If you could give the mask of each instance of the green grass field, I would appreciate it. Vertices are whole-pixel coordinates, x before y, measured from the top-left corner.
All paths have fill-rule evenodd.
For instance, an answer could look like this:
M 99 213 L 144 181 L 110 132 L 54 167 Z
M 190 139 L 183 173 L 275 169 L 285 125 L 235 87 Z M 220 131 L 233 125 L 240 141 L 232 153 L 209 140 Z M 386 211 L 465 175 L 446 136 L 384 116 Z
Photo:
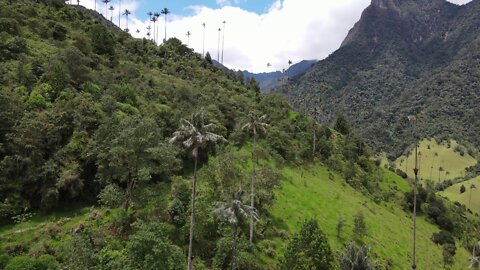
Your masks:
M 475 213 L 480 213 L 480 176 L 473 179 L 460 183 L 458 183 L 448 188 L 444 191 L 439 193 L 441 195 L 448 198 L 453 201 L 457 201 L 465 205 L 466 207 L 471 209 Z M 463 193 L 460 193 L 460 188 L 463 184 L 467 190 Z M 470 188 L 471 184 L 475 185 L 478 188 L 470 190 Z
M 284 234 L 290 235 L 299 231 L 302 223 L 306 218 L 313 217 L 317 219 L 321 227 L 328 236 L 333 250 L 340 250 L 344 244 L 352 237 L 353 217 L 358 211 L 362 212 L 365 216 L 369 234 L 365 241 L 372 249 L 372 254 L 381 266 L 385 266 L 389 260 L 393 265 L 393 269 L 409 269 L 411 261 L 411 216 L 402 210 L 397 203 L 386 203 L 376 204 L 370 199 L 346 184 L 336 175 L 334 180 L 330 180 L 328 170 L 323 167 L 316 167 L 304 172 L 302 178 L 302 169 L 287 168 L 282 171 L 286 178 L 282 183 L 282 189 L 277 192 L 276 201 L 271 211 L 273 218 L 273 223 L 279 231 L 279 236 L 273 238 L 276 248 L 276 256 L 272 258 L 263 255 L 266 264 L 274 265 L 281 255 L 287 242 L 280 237 Z M 439 228 L 427 222 L 423 217 L 419 217 L 417 231 L 418 269 L 443 269 L 441 248 L 430 240 L 432 233 L 437 232 Z M 386 178 L 382 184 L 383 188 L 396 186 L 397 193 L 408 190 L 408 185 L 404 180 L 392 173 L 386 172 Z M 452 269 L 467 269 L 468 252 L 459 246 Z M 341 240 L 336 239 L 336 225 L 339 218 L 343 218 L 347 221 Z
M 474 165 L 478 162 L 466 152 L 462 155 L 454 150 L 459 144 L 454 140 L 452 140 L 448 143 L 438 143 L 433 139 L 425 139 L 419 143 L 419 175 L 421 179 L 429 179 L 435 182 L 443 181 L 448 179 L 452 180 L 458 177 L 464 177 L 466 168 Z M 399 157 L 395 162 L 396 167 L 407 173 L 409 177 L 413 178 L 414 176 L 413 169 L 415 164 L 414 155 L 414 149 L 408 153 L 408 158 L 404 156 Z

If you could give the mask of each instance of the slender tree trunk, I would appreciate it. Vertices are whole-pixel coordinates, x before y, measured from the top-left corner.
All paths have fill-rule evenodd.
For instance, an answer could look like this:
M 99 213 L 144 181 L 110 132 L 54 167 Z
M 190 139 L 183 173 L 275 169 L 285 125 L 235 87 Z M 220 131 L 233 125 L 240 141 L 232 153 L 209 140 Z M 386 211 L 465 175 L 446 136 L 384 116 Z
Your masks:
M 418 164 L 417 160 L 418 152 L 418 145 L 416 145 L 415 152 L 415 165 L 414 172 L 415 176 L 414 183 L 414 198 L 413 219 L 413 238 L 412 257 L 412 270 L 416 270 L 416 201 L 417 191 L 418 171 Z
M 105 15 L 105 19 L 109 20 L 107 19 L 108 17 L 108 9 L 107 4 L 109 3 L 104 4 L 106 5 L 105 10 L 106 11 Z M 95 1 L 96 3 L 96 0 Z
M 205 25 L 203 28 L 203 58 L 205 58 Z
M 118 22 L 118 26 L 121 30 L 121 0 L 119 0 L 119 15 Z
M 237 246 L 237 238 L 238 240 L 237 232 L 238 226 L 236 223 L 234 230 L 234 241 L 233 246 L 232 259 L 231 270 L 235 270 L 236 266 L 236 262 Z
M 193 266 L 192 263 L 192 254 L 193 238 L 195 219 L 195 205 L 196 193 L 197 173 L 198 152 L 197 150 L 195 157 L 194 170 L 194 178 L 193 183 L 192 198 L 191 215 L 190 234 L 189 238 L 188 259 L 188 270 L 191 270 Z
M 222 52 L 221 59 L 221 63 L 223 66 L 224 57 L 224 53 L 225 37 L 225 22 L 223 25 L 223 31 L 222 46 Z
M 167 40 L 167 14 L 165 14 L 165 31 L 164 44 Z
M 253 140 L 252 161 L 252 167 L 251 194 L 251 208 L 252 208 L 250 212 L 250 232 L 249 239 L 251 243 L 253 243 L 254 225 L 254 219 L 253 210 L 255 206 L 254 204 L 255 202 L 255 181 L 256 176 L 255 172 L 256 158 L 256 133 L 255 131 Z
M 315 157 L 316 143 L 316 124 L 314 121 L 313 128 L 313 142 L 312 155 L 312 159 L 316 158 Z

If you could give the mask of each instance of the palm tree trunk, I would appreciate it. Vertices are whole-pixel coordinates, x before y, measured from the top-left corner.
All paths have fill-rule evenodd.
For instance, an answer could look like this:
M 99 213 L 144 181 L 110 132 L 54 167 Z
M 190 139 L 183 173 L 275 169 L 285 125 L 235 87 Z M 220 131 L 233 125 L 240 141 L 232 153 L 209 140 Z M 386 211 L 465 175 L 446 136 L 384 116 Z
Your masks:
M 252 158 L 252 170 L 251 191 L 251 205 L 252 211 L 250 211 L 250 232 L 249 239 L 251 243 L 253 243 L 254 223 L 254 217 L 253 213 L 255 198 L 255 176 L 256 178 L 255 172 L 256 154 L 255 150 L 256 144 L 256 133 L 254 133 L 253 143 Z
M 189 239 L 188 258 L 188 268 L 186 269 L 191 270 L 192 268 L 192 256 L 193 236 L 195 220 L 195 206 L 196 192 L 197 172 L 198 152 L 197 152 L 195 156 L 194 171 L 194 178 L 193 183 L 192 198 L 191 215 L 190 234 Z
M 119 15 L 118 22 L 118 26 L 121 30 L 121 0 L 119 0 Z
M 413 219 L 413 238 L 412 257 L 412 270 L 416 270 L 416 201 L 417 191 L 418 171 L 418 164 L 417 160 L 418 154 L 418 144 L 416 144 L 415 153 L 415 167 L 414 172 L 415 176 L 414 189 L 414 198 Z
M 223 25 L 223 31 L 222 46 L 222 52 L 221 59 L 221 63 L 223 66 L 224 56 L 224 52 L 225 36 L 225 22 Z
M 167 40 L 167 14 L 165 14 L 165 31 L 164 44 Z
M 314 121 L 313 132 L 313 142 L 312 155 L 312 159 L 316 158 L 315 157 L 316 143 L 316 132 L 315 128 L 316 128 L 315 122 Z
M 159 32 L 159 27 L 157 27 L 156 30 L 157 31 L 156 36 L 157 36 L 156 39 L 156 43 L 158 46 L 158 39 L 159 35 L 158 30 Z

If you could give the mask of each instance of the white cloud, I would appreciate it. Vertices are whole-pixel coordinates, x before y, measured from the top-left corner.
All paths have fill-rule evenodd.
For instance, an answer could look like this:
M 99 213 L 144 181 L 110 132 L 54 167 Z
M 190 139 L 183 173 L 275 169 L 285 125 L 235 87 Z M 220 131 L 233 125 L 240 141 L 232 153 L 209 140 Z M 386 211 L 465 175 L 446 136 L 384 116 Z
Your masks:
M 278 0 L 263 14 L 258 14 L 240 9 L 231 5 L 245 0 L 215 0 L 223 7 L 216 9 L 200 6 L 187 7 L 195 13 L 191 16 L 170 15 L 167 27 L 168 37 L 174 36 L 187 43 L 187 30 L 192 33 L 189 46 L 194 48 L 196 52 L 203 53 L 203 29 L 202 24 L 206 22 L 205 35 L 205 51 L 209 51 L 213 58 L 217 59 L 219 53 L 218 46 L 218 28 L 223 29 L 222 21 L 226 21 L 226 32 L 220 32 L 221 39 L 225 33 L 224 64 L 230 68 L 239 69 L 244 69 L 255 72 L 262 72 L 267 70 L 267 63 L 271 63 L 274 70 L 281 70 L 287 67 L 288 60 L 295 62 L 307 59 L 322 59 L 326 57 L 338 48 L 348 32 L 359 19 L 363 10 L 370 4 L 371 0 L 338 0 L 334 1 L 290 0 Z M 129 21 L 129 27 L 133 36 L 138 37 L 146 36 L 146 27 L 151 23 L 147 20 L 143 22 L 132 15 Z M 138 2 L 134 0 L 122 0 L 122 10 L 127 8 L 134 12 L 138 7 Z M 162 17 L 157 24 L 160 42 L 164 35 L 164 21 Z M 93 0 L 81 0 L 81 4 L 93 9 Z M 118 2 L 115 1 L 114 23 L 118 23 Z M 104 13 L 105 5 L 97 5 L 97 10 Z M 469 2 L 468 0 L 450 0 L 458 4 Z M 122 28 L 125 28 L 125 17 L 122 16 Z M 140 34 L 135 33 L 136 29 L 142 30 Z
M 470 2 L 473 0 L 446 0 L 452 3 L 454 3 L 460 5 L 462 5 Z

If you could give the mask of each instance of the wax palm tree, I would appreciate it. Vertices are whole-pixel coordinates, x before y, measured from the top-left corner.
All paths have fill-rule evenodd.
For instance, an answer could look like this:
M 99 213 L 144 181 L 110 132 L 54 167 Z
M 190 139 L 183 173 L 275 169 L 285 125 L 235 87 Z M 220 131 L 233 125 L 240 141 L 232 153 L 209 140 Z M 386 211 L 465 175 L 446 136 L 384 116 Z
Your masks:
M 140 34 L 140 30 L 138 28 L 136 31 L 137 34 Z
M 105 17 L 107 20 L 108 16 L 108 3 L 112 0 L 102 0 L 103 3 L 105 3 Z
M 159 38 L 158 30 L 159 32 L 159 27 L 156 28 L 156 33 L 154 33 L 155 38 L 157 45 L 158 43 Z M 156 17 L 156 22 L 159 22 L 159 18 L 161 15 L 161 14 L 157 12 L 155 13 L 154 14 L 155 19 Z
M 188 270 L 192 270 L 192 256 L 193 234 L 195 222 L 195 204 L 196 194 L 197 172 L 197 166 L 199 153 L 204 146 L 209 143 L 213 143 L 214 144 L 222 142 L 227 142 L 223 136 L 213 133 L 218 127 L 214 124 L 205 124 L 204 113 L 201 111 L 193 114 L 191 121 L 182 119 L 180 123 L 180 128 L 175 132 L 170 140 L 170 143 L 178 143 L 187 148 L 192 150 L 192 155 L 194 158 L 194 173 L 192 194 L 191 217 L 189 242 L 188 257 Z
M 257 162 L 256 151 L 256 143 L 259 133 L 266 133 L 267 129 L 270 126 L 264 122 L 267 116 L 265 115 L 260 115 L 252 111 L 249 114 L 249 120 L 242 128 L 242 130 L 246 131 L 252 134 L 253 138 L 252 157 L 252 164 L 251 187 L 251 206 L 253 210 L 255 203 L 255 183 L 256 179 L 255 166 Z M 249 236 L 250 242 L 253 242 L 254 224 L 254 219 L 253 214 L 250 218 L 250 234 Z
M 415 143 L 415 157 L 414 162 L 415 160 L 414 169 L 414 176 L 415 176 L 413 184 L 413 191 L 414 195 L 413 202 L 413 212 L 412 219 L 413 223 L 412 256 L 412 269 L 416 269 L 416 214 L 417 195 L 418 173 L 418 143 Z M 414 131 L 415 131 L 416 123 L 417 120 L 415 116 L 408 116 L 408 120 L 412 128 L 413 137 L 415 138 Z
M 253 216 L 257 222 L 258 220 L 258 215 L 255 209 L 250 206 L 244 204 L 241 200 L 241 191 L 236 194 L 234 199 L 230 202 L 215 202 L 216 209 L 212 211 L 213 216 L 221 221 L 228 222 L 233 228 L 233 234 L 234 242 L 232 248 L 232 256 L 231 269 L 234 270 L 236 267 L 236 254 L 237 252 L 238 226 L 241 220 L 247 220 L 251 216 Z
M 128 9 L 125 9 L 124 13 L 123 11 L 123 15 L 127 16 L 126 17 L 126 32 L 129 32 L 128 23 L 129 22 L 128 17 L 131 13 Z
M 291 66 L 293 62 L 290 60 L 289 59 L 288 64 L 290 69 L 290 65 Z
M 167 38 L 167 15 L 170 14 L 170 10 L 167 8 L 165 8 L 161 10 L 161 14 L 163 14 L 165 19 L 165 33 L 164 42 L 166 42 Z
M 202 54 L 204 58 L 205 56 L 205 32 L 206 24 L 205 22 L 202 24 L 203 28 L 203 52 Z
M 190 30 L 189 32 L 188 30 L 186 34 L 187 38 L 187 46 L 189 46 L 189 42 L 191 34 Z
M 80 2 L 80 0 L 77 0 L 77 6 L 79 6 Z
M 220 62 L 220 40 L 221 28 L 218 28 L 218 42 L 217 57 L 217 61 Z
M 156 44 L 157 44 L 155 32 L 157 31 L 155 31 L 157 19 L 154 15 L 151 19 L 151 20 L 153 23 L 153 39 L 155 43 Z
M 151 11 L 146 14 L 149 16 L 149 26 L 147 27 L 148 33 L 147 31 L 147 36 L 151 36 L 148 34 L 150 33 L 152 17 L 153 13 Z
M 223 31 L 222 46 L 222 50 L 221 63 L 223 64 L 224 57 L 224 53 L 225 37 L 225 33 L 226 21 L 223 21 Z
M 97 2 L 96 1 L 98 0 L 94 0 L 94 10 L 96 13 L 96 6 Z M 67 1 L 68 1 L 69 0 L 67 0 Z
M 115 6 L 110 6 L 109 9 L 111 12 L 111 16 L 110 20 L 112 23 L 113 19 L 113 12 L 115 8 L 113 7 Z
M 317 121 L 318 109 L 315 107 L 312 112 L 314 121 L 313 122 L 313 141 L 312 154 L 312 158 L 315 158 L 316 142 L 316 129 Z
M 271 63 L 267 63 L 267 70 L 269 70 L 272 65 Z
M 470 263 L 469 268 L 479 269 L 480 267 L 480 241 L 473 246 L 472 256 L 470 259 Z

